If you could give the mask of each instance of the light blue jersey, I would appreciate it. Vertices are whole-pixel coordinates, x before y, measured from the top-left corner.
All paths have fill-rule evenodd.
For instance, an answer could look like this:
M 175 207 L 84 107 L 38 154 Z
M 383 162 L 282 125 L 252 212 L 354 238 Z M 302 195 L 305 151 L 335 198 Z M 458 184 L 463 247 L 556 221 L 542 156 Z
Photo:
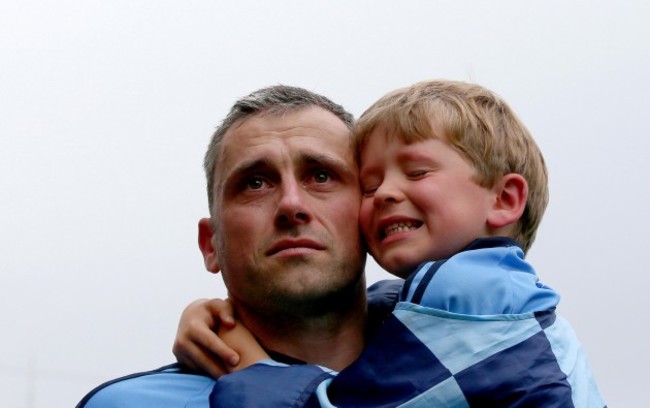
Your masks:
M 424 263 L 409 277 L 396 297 L 395 282 L 380 284 L 370 292 L 369 300 L 379 300 L 377 309 L 394 309 L 379 328 L 357 361 L 339 373 L 313 365 L 291 365 L 265 361 L 215 381 L 210 378 L 181 371 L 177 366 L 113 382 L 89 394 L 79 406 L 87 408 L 138 407 L 399 407 L 604 407 L 605 403 L 595 383 L 586 355 L 569 324 L 554 312 L 560 298 L 556 292 L 541 283 L 516 242 L 506 238 L 479 239 L 465 250 L 446 260 Z

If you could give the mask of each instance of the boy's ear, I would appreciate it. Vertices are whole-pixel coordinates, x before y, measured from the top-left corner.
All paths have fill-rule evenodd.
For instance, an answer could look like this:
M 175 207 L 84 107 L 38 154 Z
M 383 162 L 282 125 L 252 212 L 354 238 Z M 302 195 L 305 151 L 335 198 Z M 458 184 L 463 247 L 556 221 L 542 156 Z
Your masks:
M 493 188 L 495 195 L 495 200 L 491 209 L 488 215 L 487 223 L 489 227 L 496 229 L 506 227 L 515 223 L 520 219 L 524 211 L 526 205 L 528 193 L 528 186 L 524 177 L 519 174 L 513 173 L 509 173 L 504 176 L 497 182 Z
M 202 253 L 204 259 L 204 263 L 207 270 L 212 273 L 218 273 L 220 269 L 218 261 L 216 245 L 214 241 L 214 222 L 209 218 L 203 218 L 199 220 L 198 227 L 198 240 L 199 248 Z

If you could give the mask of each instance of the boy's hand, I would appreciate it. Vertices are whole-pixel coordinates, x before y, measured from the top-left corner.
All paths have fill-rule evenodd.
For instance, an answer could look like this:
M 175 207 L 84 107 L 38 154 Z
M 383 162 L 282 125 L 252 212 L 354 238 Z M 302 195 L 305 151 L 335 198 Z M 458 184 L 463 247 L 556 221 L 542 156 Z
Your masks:
M 214 378 L 218 378 L 222 375 L 232 371 L 239 362 L 240 356 L 219 337 L 215 332 L 218 328 L 229 329 L 235 328 L 234 311 L 232 306 L 227 300 L 213 299 L 200 299 L 189 304 L 182 313 L 173 347 L 173 352 L 178 362 L 191 368 L 205 371 Z
M 262 360 L 270 358 L 264 349 L 260 345 L 257 340 L 252 334 L 241 322 L 237 321 L 232 328 L 221 325 L 218 330 L 218 335 L 225 343 L 233 348 L 240 356 L 239 363 L 234 363 L 230 366 L 225 366 L 225 369 L 229 372 L 237 371 L 257 363 Z

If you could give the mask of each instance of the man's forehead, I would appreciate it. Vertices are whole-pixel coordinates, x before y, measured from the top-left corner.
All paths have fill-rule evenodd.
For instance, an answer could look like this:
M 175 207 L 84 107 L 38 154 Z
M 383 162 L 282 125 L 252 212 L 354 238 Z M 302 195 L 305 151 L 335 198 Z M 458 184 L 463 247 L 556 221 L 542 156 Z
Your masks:
M 251 169 L 255 167 L 273 167 L 291 164 L 293 165 L 326 164 L 349 167 L 355 163 L 351 143 L 335 143 L 331 140 L 320 141 L 311 139 L 295 141 L 290 137 L 288 142 L 274 137 L 256 139 L 257 143 L 224 145 L 222 160 L 219 166 L 223 172 L 229 173 L 236 169 L 240 170 Z
M 280 150 L 285 149 L 292 154 L 296 153 L 322 150 L 345 156 L 352 153 L 352 144 L 351 133 L 347 126 L 337 117 L 331 113 L 321 108 L 313 107 L 281 114 L 272 114 L 258 115 L 245 120 L 233 127 L 225 134 L 222 146 L 223 158 L 229 161 L 237 161 L 242 157 L 258 152 Z
M 226 134 L 236 134 L 240 137 L 244 134 L 254 134 L 260 132 L 281 132 L 304 129 L 307 130 L 314 130 L 325 133 L 329 132 L 349 134 L 350 130 L 342 120 L 331 112 L 316 106 L 310 106 L 286 111 L 279 112 L 271 111 L 265 111 L 240 120 L 234 124 Z
M 350 130 L 337 116 L 321 108 L 313 107 L 281 114 L 263 114 L 249 118 L 234 126 L 226 133 L 222 146 L 222 159 L 218 166 L 222 177 L 236 169 L 242 169 L 270 164 L 279 160 L 287 160 L 294 163 L 325 162 L 337 162 L 341 165 L 350 166 L 354 159 Z

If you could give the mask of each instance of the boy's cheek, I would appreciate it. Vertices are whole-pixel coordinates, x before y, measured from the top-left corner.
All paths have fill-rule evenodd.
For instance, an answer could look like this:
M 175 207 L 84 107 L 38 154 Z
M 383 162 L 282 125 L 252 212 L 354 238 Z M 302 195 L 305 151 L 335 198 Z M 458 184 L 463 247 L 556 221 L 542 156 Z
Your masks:
M 368 203 L 366 197 L 362 201 L 360 209 L 359 220 L 360 226 L 365 239 L 367 240 L 371 239 L 372 235 L 372 224 L 373 208 L 371 203 Z

